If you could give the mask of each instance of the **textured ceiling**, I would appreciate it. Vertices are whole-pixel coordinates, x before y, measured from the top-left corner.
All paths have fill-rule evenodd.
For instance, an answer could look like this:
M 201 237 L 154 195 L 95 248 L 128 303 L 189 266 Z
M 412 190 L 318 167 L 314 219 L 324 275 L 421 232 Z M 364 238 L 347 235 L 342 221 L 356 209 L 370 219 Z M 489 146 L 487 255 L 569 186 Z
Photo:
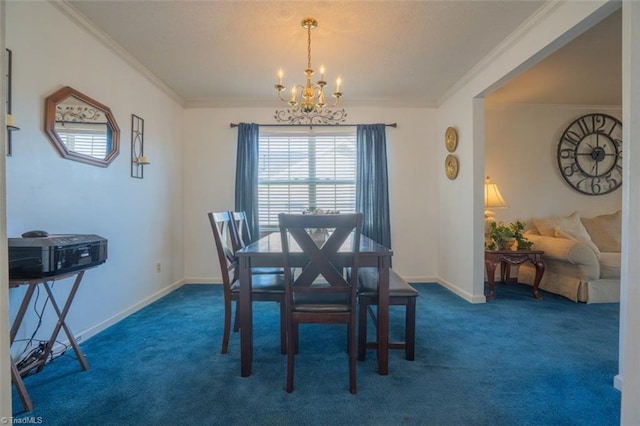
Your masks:
M 85 0 L 62 2 L 62 8 L 72 13 L 77 12 L 145 67 L 188 106 L 276 106 L 274 87 L 279 67 L 284 70 L 284 85 L 303 82 L 306 65 L 306 31 L 299 25 L 303 18 L 311 16 L 318 20 L 319 27 L 312 31 L 312 67 L 317 70 L 324 64 L 329 87 L 333 90 L 335 77 L 343 78 L 344 105 L 371 104 L 414 106 L 436 106 L 458 82 L 479 62 L 545 5 L 546 1 L 456 1 L 232 1 Z M 501 89 L 505 99 L 515 95 L 506 86 Z

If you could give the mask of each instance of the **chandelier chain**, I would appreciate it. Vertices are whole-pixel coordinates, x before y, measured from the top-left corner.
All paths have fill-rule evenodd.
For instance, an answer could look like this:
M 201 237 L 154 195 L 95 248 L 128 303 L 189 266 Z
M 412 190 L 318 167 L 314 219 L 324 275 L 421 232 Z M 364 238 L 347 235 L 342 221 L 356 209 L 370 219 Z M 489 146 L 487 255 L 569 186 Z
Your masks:
M 310 69 L 311 69 L 311 25 L 307 26 L 308 36 L 308 41 L 307 45 L 308 51 L 308 64 L 307 68 Z

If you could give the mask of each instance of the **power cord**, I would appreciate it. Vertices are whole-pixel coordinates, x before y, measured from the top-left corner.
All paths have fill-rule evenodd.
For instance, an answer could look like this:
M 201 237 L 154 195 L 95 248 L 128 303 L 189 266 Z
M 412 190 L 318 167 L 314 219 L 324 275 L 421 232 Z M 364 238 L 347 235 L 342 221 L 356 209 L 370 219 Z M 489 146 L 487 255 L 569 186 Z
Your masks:
M 43 363 L 43 359 L 45 351 L 46 346 L 45 342 L 40 342 L 37 347 L 33 349 L 16 364 L 16 366 L 19 371 L 21 376 L 24 377 L 32 373 L 34 369 Z
M 39 321 L 29 339 L 21 339 L 15 341 L 26 341 L 23 351 L 19 356 L 20 360 L 16 365 L 22 377 L 30 374 L 40 365 L 50 362 L 64 354 L 68 350 L 69 346 L 59 341 L 54 342 L 63 346 L 59 353 L 55 354 L 51 351 L 48 356 L 48 360 L 43 359 L 47 341 L 37 340 L 34 338 L 41 327 L 45 310 L 50 298 L 48 294 L 40 310 L 37 306 L 40 296 L 40 288 L 38 285 L 33 305 L 33 310 Z M 38 341 L 38 345 L 29 351 L 29 348 L 33 347 L 34 341 Z M 51 283 L 52 287 L 56 283 Z

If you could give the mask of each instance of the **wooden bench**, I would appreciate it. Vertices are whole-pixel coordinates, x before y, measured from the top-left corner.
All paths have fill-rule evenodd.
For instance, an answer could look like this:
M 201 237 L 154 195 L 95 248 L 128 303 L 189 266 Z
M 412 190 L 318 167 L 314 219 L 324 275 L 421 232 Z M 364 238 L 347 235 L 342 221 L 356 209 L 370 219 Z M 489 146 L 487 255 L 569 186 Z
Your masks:
M 406 360 L 415 360 L 415 329 L 416 299 L 419 294 L 417 290 L 391 269 L 389 273 L 389 305 L 405 305 L 405 341 L 389 342 L 389 349 L 404 349 Z M 377 289 L 378 277 L 377 268 L 360 268 L 359 273 L 359 287 L 358 291 L 359 305 L 358 360 L 364 360 L 366 355 L 366 349 L 377 349 L 376 341 L 367 342 L 367 311 L 371 316 L 375 325 L 378 319 L 371 305 L 377 305 L 378 294 Z

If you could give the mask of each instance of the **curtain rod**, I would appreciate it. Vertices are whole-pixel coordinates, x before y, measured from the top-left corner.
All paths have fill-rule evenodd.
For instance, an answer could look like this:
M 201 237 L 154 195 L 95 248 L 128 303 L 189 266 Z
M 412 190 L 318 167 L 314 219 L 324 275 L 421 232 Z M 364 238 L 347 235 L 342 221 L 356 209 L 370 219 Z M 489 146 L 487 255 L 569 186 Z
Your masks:
M 257 124 L 261 127 L 321 127 L 354 127 L 358 124 Z M 385 124 L 385 126 L 390 127 L 397 128 L 397 123 L 393 123 L 389 124 Z M 230 123 L 230 128 L 238 127 L 238 123 Z

